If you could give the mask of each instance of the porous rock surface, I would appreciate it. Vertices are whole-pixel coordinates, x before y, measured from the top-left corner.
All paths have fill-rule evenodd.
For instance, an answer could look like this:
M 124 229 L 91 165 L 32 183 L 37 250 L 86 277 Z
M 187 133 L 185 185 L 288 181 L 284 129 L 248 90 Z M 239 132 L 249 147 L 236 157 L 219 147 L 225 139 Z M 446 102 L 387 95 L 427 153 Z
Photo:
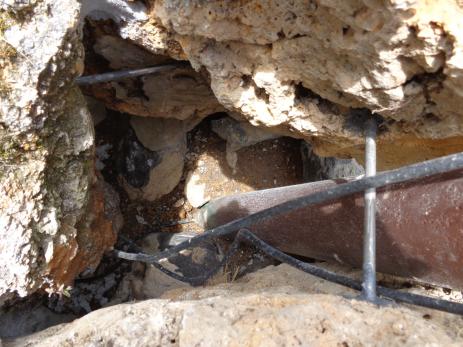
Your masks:
M 120 52 L 125 52 L 143 65 L 172 60 L 188 60 L 193 68 L 180 68 L 158 76 L 144 77 L 124 85 L 117 83 L 90 91 L 109 107 L 142 116 L 195 120 L 225 109 L 257 126 L 269 128 L 278 133 L 309 140 L 317 154 L 360 158 L 362 154 L 362 124 L 374 114 L 382 125 L 378 145 L 380 169 L 463 150 L 463 29 L 461 1 L 349 0 L 290 1 L 258 0 L 235 1 L 169 0 L 144 1 L 6 0 L 0 3 L 0 303 L 16 294 L 24 296 L 41 288 L 60 291 L 79 273 L 95 267 L 104 251 L 115 242 L 114 224 L 111 220 L 117 213 L 110 189 L 102 184 L 93 172 L 93 127 L 83 98 L 71 81 L 84 70 L 79 24 L 87 15 L 96 21 L 114 21 L 118 38 L 103 31 L 95 39 L 93 49 L 107 59 L 111 68 L 136 67 L 123 60 Z M 127 42 L 143 49 L 127 48 Z
M 83 52 L 78 31 L 80 3 L 73 1 L 45 1 L 13 1 L 1 2 L 0 21 L 0 63 L 1 67 L 0 92 L 0 303 L 16 295 L 24 296 L 42 288 L 52 292 L 61 291 L 81 272 L 90 271 L 97 266 L 104 251 L 114 243 L 115 237 L 111 218 L 116 216 L 118 207 L 111 198 L 111 188 L 103 184 L 94 174 L 93 165 L 94 136 L 92 122 L 83 97 L 80 92 L 73 84 L 73 79 L 83 71 Z
M 395 0 L 391 1 L 343 1 L 331 0 L 309 1 L 285 1 L 261 0 L 239 1 L 159 0 L 153 1 L 151 16 L 166 28 L 178 42 L 195 69 L 207 69 L 212 90 L 221 104 L 256 125 L 281 128 L 294 136 L 310 139 L 319 155 L 360 156 L 363 121 L 373 113 L 382 118 L 384 130 L 379 139 L 379 159 L 381 167 L 391 167 L 456 151 L 463 149 L 463 112 L 463 28 L 461 3 L 453 0 L 436 2 Z
M 145 97 L 134 96 L 136 88 L 131 84 L 111 83 L 101 89 L 91 91 L 113 108 L 138 115 L 184 119 L 191 116 L 202 117 L 220 109 L 205 86 L 206 81 L 221 106 L 251 123 L 280 133 L 310 141 L 316 153 L 324 156 L 353 157 L 362 162 L 363 124 L 367 118 L 375 116 L 381 125 L 378 160 L 381 170 L 458 151 L 463 148 L 462 126 L 463 64 L 462 24 L 460 18 L 463 13 L 461 2 L 449 0 L 440 3 L 417 1 L 338 1 L 334 0 L 285 2 L 268 0 L 257 0 L 226 2 L 219 0 L 212 1 L 150 0 L 144 15 L 125 16 L 112 33 L 158 56 L 189 61 L 197 73 L 187 69 L 158 75 L 154 84 L 151 77 L 142 78 L 137 87 Z M 98 33 L 104 25 L 94 21 L 94 48 L 114 66 L 120 59 L 118 54 L 101 48 L 109 37 Z M 174 94 L 183 99 L 184 106 L 180 106 Z M 133 50 L 124 50 L 130 55 Z
M 103 101 L 107 107 L 118 111 L 140 116 L 168 118 L 183 120 L 190 118 L 201 119 L 213 113 L 225 110 L 213 94 L 206 78 L 196 71 L 184 61 L 177 62 L 172 58 L 178 58 L 176 53 L 169 50 L 168 46 L 172 40 L 163 40 L 161 32 L 152 28 L 147 32 L 142 32 L 145 37 L 155 37 L 159 42 L 154 52 L 150 42 L 143 41 L 143 48 L 137 45 L 138 32 L 130 32 L 130 36 L 124 35 L 125 21 L 115 30 L 114 25 L 108 25 L 106 21 L 87 20 L 85 40 L 90 53 L 86 58 L 86 70 L 90 73 L 97 73 L 107 71 L 99 66 L 98 60 L 104 59 L 110 69 L 135 69 L 154 65 L 178 63 L 177 66 L 151 75 L 147 75 L 134 79 L 127 79 L 85 87 L 85 93 L 90 94 Z M 140 30 L 145 30 L 146 21 L 133 20 L 131 26 Z M 163 44 L 167 45 L 164 50 L 158 50 Z M 92 11 L 89 15 L 93 18 Z
M 462 338 L 458 332 L 459 317 L 426 310 L 420 310 L 391 306 L 380 308 L 364 302 L 344 298 L 337 294 L 356 295 L 340 287 L 302 273 L 285 265 L 276 267 L 270 267 L 231 283 L 226 283 L 207 288 L 174 290 L 164 294 L 163 298 L 113 306 L 95 311 L 71 323 L 53 327 L 36 334 L 10 341 L 4 341 L 4 347 L 23 346 L 147 346 L 354 346 L 439 346 L 461 346 Z

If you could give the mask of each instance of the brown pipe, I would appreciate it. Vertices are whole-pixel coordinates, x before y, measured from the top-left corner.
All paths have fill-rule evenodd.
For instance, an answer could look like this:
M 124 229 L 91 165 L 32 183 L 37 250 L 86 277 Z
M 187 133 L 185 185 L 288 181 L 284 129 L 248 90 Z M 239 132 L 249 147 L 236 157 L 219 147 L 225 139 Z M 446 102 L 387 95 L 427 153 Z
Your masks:
M 463 290 L 463 171 L 443 174 L 420 180 L 393 185 L 377 190 L 377 270 L 384 273 L 411 278 L 419 281 Z M 363 209 L 363 194 L 358 194 L 319 205 L 306 207 L 251 226 L 249 229 L 265 241 L 285 252 L 322 260 L 331 260 L 361 268 L 362 260 Z M 209 229 L 298 197 L 329 188 L 346 181 L 344 180 L 324 181 L 239 194 L 222 198 L 209 202 L 200 210 L 199 217 L 205 228 Z

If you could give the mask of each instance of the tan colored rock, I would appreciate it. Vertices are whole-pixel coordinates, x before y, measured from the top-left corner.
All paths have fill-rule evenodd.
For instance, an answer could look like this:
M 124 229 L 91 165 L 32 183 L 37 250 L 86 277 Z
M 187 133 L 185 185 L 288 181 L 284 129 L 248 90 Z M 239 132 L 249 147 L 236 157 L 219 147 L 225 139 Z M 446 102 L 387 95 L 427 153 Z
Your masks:
M 138 140 L 149 150 L 164 153 L 175 150 L 186 148 L 186 133 L 192 129 L 201 119 L 193 119 L 186 121 L 182 121 L 174 119 L 155 119 L 143 117 L 131 117 L 130 122 L 131 125 L 134 130 Z
M 283 138 L 263 141 L 256 141 L 262 136 L 262 130 L 256 133 L 248 128 L 244 136 L 236 135 L 246 140 L 241 142 L 241 146 L 246 143 L 258 142 L 258 143 L 232 152 L 230 147 L 239 144 L 232 139 L 235 135 L 229 132 L 232 145 L 227 141 L 227 145 L 217 137 L 200 137 L 196 140 L 202 144 L 195 151 L 189 153 L 190 163 L 185 185 L 185 195 L 191 206 L 198 207 L 213 199 L 244 192 L 295 184 L 302 183 L 299 146 L 296 140 Z M 236 157 L 230 156 L 236 153 Z
M 165 63 L 171 59 L 165 56 L 153 55 L 142 48 L 137 46 L 118 37 L 110 35 L 102 35 L 97 38 L 93 48 L 95 52 L 103 57 L 108 61 L 111 68 L 116 70 L 118 69 L 141 68 Z
M 359 156 L 362 139 L 361 125 L 373 113 L 385 118 L 386 131 L 379 138 L 379 159 L 382 167 L 389 167 L 444 154 L 463 148 L 463 73 L 462 8 L 454 1 L 434 2 L 411 2 L 396 0 L 388 3 L 365 1 L 322 1 L 318 2 L 257 0 L 244 2 L 159 0 L 155 2 L 153 13 L 157 21 L 174 34 L 194 68 L 207 70 L 211 81 L 211 87 L 220 103 L 230 110 L 238 112 L 253 124 L 281 128 L 294 136 L 311 140 L 320 155 Z M 404 143 L 408 152 L 397 157 Z
M 338 294 L 354 294 L 338 286 L 302 273 L 285 265 L 276 267 L 269 267 L 235 282 L 204 288 L 178 290 L 164 295 L 165 299 L 118 305 L 95 311 L 71 323 L 53 327 L 33 335 L 7 342 L 6 346 L 58 346 L 87 345 L 142 346 L 146 345 L 163 346 L 288 346 L 298 345 L 319 346 L 362 346 L 377 345 L 400 346 L 460 346 L 463 338 L 459 335 L 460 317 L 430 310 L 393 306 L 379 308 L 364 302 L 344 298 Z
M 242 121 L 242 122 L 237 121 L 229 117 L 227 117 L 211 121 L 212 130 L 227 142 L 226 153 L 227 164 L 236 171 L 236 167 L 238 158 L 237 151 L 242 148 L 250 146 L 266 140 L 278 138 L 278 135 L 261 128 L 253 126 L 247 122 Z
M 202 118 L 210 114 L 224 110 L 214 96 L 205 78 L 186 64 L 175 69 L 164 71 L 151 75 L 114 82 L 87 86 L 85 92 L 103 101 L 107 107 L 134 115 L 156 117 L 180 119 L 180 120 Z M 136 44 L 136 33 L 131 32 L 132 37 L 123 40 L 118 34 L 124 36 L 112 26 L 107 25 L 107 21 L 90 20 L 87 25 L 87 41 L 92 42 L 93 52 L 108 62 L 111 69 L 118 69 L 140 68 L 175 62 L 163 50 L 151 50 L 147 42 L 143 47 Z M 93 73 L 104 72 L 91 56 L 86 62 L 86 69 Z M 145 21 L 135 21 L 131 25 L 139 30 Z M 145 33 L 147 37 L 160 34 L 156 30 L 151 36 Z M 124 30 L 120 26 L 118 30 Z
M 131 199 L 141 199 L 150 201 L 154 201 L 163 196 L 171 192 L 177 185 L 180 181 L 183 173 L 185 151 L 173 151 L 163 156 L 160 163 L 150 170 L 148 183 L 140 188 L 131 187 L 125 180 L 123 185 L 128 194 Z
M 362 162 L 362 123 L 374 113 L 384 119 L 379 140 L 379 167 L 383 169 L 458 151 L 463 148 L 461 102 L 463 91 L 461 74 L 462 48 L 461 38 L 462 25 L 459 19 L 463 11 L 456 1 L 448 0 L 438 6 L 431 3 L 396 0 L 387 4 L 376 2 L 333 1 L 311 2 L 298 1 L 282 4 L 278 1 L 266 0 L 226 3 L 222 1 L 203 2 L 199 1 L 157 0 L 144 13 L 149 20 L 130 20 L 119 23 L 119 35 L 156 54 L 165 54 L 178 59 L 188 59 L 197 70 L 206 75 L 216 98 L 226 109 L 237 113 L 254 125 L 277 128 L 280 133 L 310 141 L 318 154 L 324 156 L 353 157 Z M 134 114 L 149 115 L 149 111 L 132 103 L 124 94 L 125 85 L 119 92 L 123 100 L 120 105 L 112 101 L 113 107 Z M 101 97 L 111 104 L 109 95 Z
M 85 18 L 96 21 L 101 20 L 110 20 L 116 24 L 115 32 L 122 38 L 135 43 L 155 55 L 165 56 L 169 56 L 177 60 L 186 60 L 186 57 L 180 45 L 173 37 L 173 33 L 169 32 L 161 25 L 157 22 L 151 19 L 149 15 L 151 11 L 143 2 L 137 1 L 113 0 L 98 1 L 90 0 L 82 0 L 83 6 L 81 13 L 83 18 Z
M 78 272 L 96 266 L 99 258 L 114 240 L 114 228 L 104 215 L 103 195 L 93 171 L 93 139 L 92 124 L 82 97 L 71 83 L 83 70 L 83 54 L 79 34 L 80 19 L 88 15 L 112 19 L 124 42 L 111 36 L 97 43 L 96 49 L 116 67 L 133 64 L 121 58 L 120 51 L 126 51 L 143 64 L 159 59 L 126 44 L 131 41 L 156 55 L 189 60 L 196 70 L 179 68 L 163 74 L 99 86 L 92 93 L 114 109 L 144 116 L 195 120 L 225 108 L 238 114 L 254 125 L 277 128 L 282 133 L 309 140 L 320 154 L 362 157 L 362 124 L 373 113 L 385 119 L 378 142 L 380 167 L 385 168 L 461 150 L 463 146 L 463 79 L 462 8 L 460 2 L 448 0 L 437 2 L 395 0 L 387 2 L 323 0 L 319 2 L 256 0 L 242 2 L 158 0 L 149 9 L 140 1 L 83 1 L 84 10 L 80 13 L 81 1 L 11 1 L 1 2 L 0 28 L 0 303 L 15 295 L 23 296 L 44 288 L 56 291 L 71 281 Z M 178 159 L 175 164 L 164 162 L 168 172 L 180 172 Z
M 190 172 L 187 177 L 186 181 L 185 190 L 185 194 L 189 203 L 194 207 L 197 208 L 203 205 L 207 202 L 212 199 L 213 196 L 207 192 L 208 187 L 205 182 L 209 180 L 198 173 Z M 226 176 L 222 181 L 219 181 L 219 184 L 225 185 L 227 182 Z
M 202 118 L 214 113 L 225 110 L 217 101 L 203 77 L 189 67 L 179 67 L 156 74 L 143 76 L 138 79 L 130 79 L 120 82 L 110 82 L 103 85 L 86 87 L 86 93 L 104 102 L 106 106 L 118 111 L 140 116 L 178 119 L 182 120 Z

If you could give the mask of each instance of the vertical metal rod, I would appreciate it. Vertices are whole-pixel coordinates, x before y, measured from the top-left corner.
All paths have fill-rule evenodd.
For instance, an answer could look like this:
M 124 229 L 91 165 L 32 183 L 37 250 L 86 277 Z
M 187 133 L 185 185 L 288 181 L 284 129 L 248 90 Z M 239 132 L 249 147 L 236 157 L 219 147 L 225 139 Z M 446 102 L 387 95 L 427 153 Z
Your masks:
M 370 188 L 365 191 L 364 198 L 365 203 L 364 218 L 363 260 L 363 271 L 362 296 L 368 301 L 377 302 L 376 285 L 376 188 Z M 365 176 L 374 176 L 376 173 L 376 133 L 377 127 L 374 119 L 369 119 L 366 124 L 365 133 Z

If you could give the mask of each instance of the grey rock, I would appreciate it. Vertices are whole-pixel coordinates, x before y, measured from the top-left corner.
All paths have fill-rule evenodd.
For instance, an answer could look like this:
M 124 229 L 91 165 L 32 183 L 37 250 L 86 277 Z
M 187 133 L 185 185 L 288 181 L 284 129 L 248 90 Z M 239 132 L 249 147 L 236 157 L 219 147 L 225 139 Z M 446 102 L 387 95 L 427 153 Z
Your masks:
M 44 1 L 9 2 L 15 15 L 8 17 L 8 12 L 0 12 L 1 20 L 8 23 L 1 40 L 16 54 L 14 59 L 1 53 L 0 134 L 0 305 L 7 299 L 17 296 L 25 296 L 42 288 L 52 292 L 61 291 L 85 268 L 94 266 L 114 238 L 113 229 L 94 224 L 104 213 L 102 204 L 97 203 L 101 197 L 95 189 L 97 181 L 93 169 L 94 134 L 92 121 L 83 97 L 73 85 L 74 78 L 82 72 L 83 52 L 78 31 L 80 3 L 76 1 Z M 86 252 L 91 252 L 87 257 L 82 255 Z
M 133 130 L 129 129 L 126 135 L 119 145 L 119 150 L 117 153 L 117 162 L 118 170 L 127 183 L 134 188 L 141 188 L 145 186 L 149 183 L 151 169 L 157 166 L 161 161 L 159 154 L 155 151 L 152 151 L 144 147 L 141 142 L 137 139 Z
M 130 123 L 140 144 L 144 149 L 137 147 L 139 151 L 144 151 L 144 153 L 151 153 L 158 158 L 152 165 L 147 165 L 148 156 L 138 164 L 133 166 L 136 173 L 140 173 L 141 168 L 146 167 L 142 184 L 137 185 L 138 182 L 131 181 L 126 178 L 126 183 L 124 187 L 132 199 L 144 199 L 149 201 L 153 201 L 172 191 L 182 179 L 185 155 L 187 150 L 186 141 L 186 133 L 197 124 L 198 120 L 192 119 L 188 121 L 182 121 L 174 119 L 153 118 L 145 117 L 132 117 Z M 128 159 L 124 159 L 126 163 Z
M 3 308 L 0 309 L 0 337 L 5 339 L 28 335 L 55 325 L 69 322 L 79 317 L 72 314 L 65 314 L 55 313 L 40 303 L 31 304 L 27 303 L 11 307 L 9 309 Z
M 92 117 L 94 126 L 96 126 L 101 122 L 107 117 L 107 112 L 105 107 L 104 104 L 96 99 L 86 95 L 85 100 L 87 104 L 87 107 Z
M 304 141 L 301 144 L 301 151 L 303 166 L 303 178 L 305 182 L 351 177 L 357 177 L 365 174 L 365 172 L 363 167 L 354 159 L 343 159 L 332 157 L 321 157 L 315 154 L 311 145 Z

